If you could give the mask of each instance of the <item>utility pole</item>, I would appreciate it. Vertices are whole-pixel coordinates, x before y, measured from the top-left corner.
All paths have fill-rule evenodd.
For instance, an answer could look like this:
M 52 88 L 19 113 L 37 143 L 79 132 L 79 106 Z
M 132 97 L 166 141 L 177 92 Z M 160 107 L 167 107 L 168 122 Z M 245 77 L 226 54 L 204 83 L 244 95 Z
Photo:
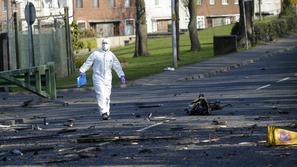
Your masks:
M 176 35 L 176 23 L 175 25 L 176 20 L 175 7 L 175 0 L 171 0 L 171 4 L 172 20 L 172 24 L 171 22 L 172 26 L 172 51 L 173 67 L 176 68 L 177 68 L 177 50 Z
M 7 52 L 8 70 L 10 69 L 10 53 L 9 44 L 10 28 L 10 22 L 9 22 L 10 20 L 9 15 L 10 11 L 9 9 L 10 5 L 9 4 L 9 0 L 7 0 L 6 3 L 6 9 L 7 15 L 6 24 L 7 28 L 6 26 L 7 32 Z
M 20 68 L 20 64 L 19 49 L 18 31 L 18 23 L 17 14 L 16 10 L 17 4 L 15 0 L 12 1 L 12 6 L 13 18 L 14 22 L 15 38 L 15 44 L 16 60 L 16 68 L 18 69 Z
M 246 40 L 245 44 L 247 50 L 248 48 L 248 37 L 246 25 L 246 17 L 245 6 L 245 2 L 247 1 L 243 0 L 242 0 L 243 4 L 243 13 L 244 17 L 243 15 L 244 22 L 244 26 L 245 36 L 245 42 Z

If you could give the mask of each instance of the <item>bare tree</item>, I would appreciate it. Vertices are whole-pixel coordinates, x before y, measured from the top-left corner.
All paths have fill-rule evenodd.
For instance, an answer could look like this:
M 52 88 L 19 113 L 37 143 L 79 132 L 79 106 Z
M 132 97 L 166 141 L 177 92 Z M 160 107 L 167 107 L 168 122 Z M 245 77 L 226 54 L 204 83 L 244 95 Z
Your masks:
M 191 51 L 198 51 L 202 48 L 201 47 L 198 37 L 197 24 L 197 18 L 196 20 L 197 12 L 197 8 L 196 10 L 197 4 L 197 0 L 188 0 L 188 6 L 190 17 L 190 21 L 188 25 L 189 33 L 191 44 Z
M 150 53 L 148 53 L 147 42 L 147 30 L 146 19 L 145 4 L 144 0 L 137 0 L 135 1 L 136 9 L 136 35 L 135 48 L 134 57 L 145 56 L 146 56 Z

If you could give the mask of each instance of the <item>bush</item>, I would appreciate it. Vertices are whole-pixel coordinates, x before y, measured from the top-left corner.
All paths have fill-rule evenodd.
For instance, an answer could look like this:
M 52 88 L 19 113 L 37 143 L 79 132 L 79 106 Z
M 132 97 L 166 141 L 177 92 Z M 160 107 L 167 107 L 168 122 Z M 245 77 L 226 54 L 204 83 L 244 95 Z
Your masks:
M 282 37 L 286 35 L 290 32 L 296 32 L 297 30 L 297 17 L 295 16 L 285 16 L 287 17 L 282 17 L 271 22 L 261 23 L 256 23 L 254 26 L 254 32 L 256 40 L 264 41 L 266 42 L 271 41 L 277 38 Z
M 97 43 L 96 39 L 88 38 L 90 39 L 84 39 L 80 40 L 83 42 L 83 48 L 86 48 L 90 51 L 95 48 L 97 48 Z
M 78 39 L 80 39 L 81 31 L 79 29 L 77 24 L 75 20 L 71 23 L 71 32 L 72 40 L 72 44 L 74 51 L 79 52 L 77 51 L 83 48 L 83 43 Z
M 85 60 L 85 57 L 83 56 L 79 56 L 78 58 L 78 55 L 75 59 L 75 66 L 76 68 L 80 68 L 83 64 Z
M 91 29 L 90 30 L 86 30 L 82 32 L 82 37 L 85 38 L 92 38 L 97 36 L 97 35 L 96 31 L 95 31 Z

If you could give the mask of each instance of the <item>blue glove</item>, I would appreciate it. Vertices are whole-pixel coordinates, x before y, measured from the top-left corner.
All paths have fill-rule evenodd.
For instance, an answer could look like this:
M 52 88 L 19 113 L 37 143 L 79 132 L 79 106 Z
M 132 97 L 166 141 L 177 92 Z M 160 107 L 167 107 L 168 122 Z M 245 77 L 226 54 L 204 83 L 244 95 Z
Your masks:
M 125 76 L 121 76 L 120 79 L 121 84 L 126 84 L 126 81 Z
M 77 87 L 80 87 L 87 84 L 87 80 L 86 75 L 85 73 L 80 73 L 80 75 L 81 76 L 77 77 Z

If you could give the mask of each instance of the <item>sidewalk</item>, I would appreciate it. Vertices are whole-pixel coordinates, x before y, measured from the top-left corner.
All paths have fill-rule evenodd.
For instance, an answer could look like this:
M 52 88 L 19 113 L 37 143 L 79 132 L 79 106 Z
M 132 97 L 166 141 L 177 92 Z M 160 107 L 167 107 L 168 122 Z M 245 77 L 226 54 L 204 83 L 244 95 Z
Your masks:
M 297 48 L 297 34 L 293 34 L 285 38 L 282 38 L 272 42 L 265 45 L 260 45 L 256 47 L 246 51 L 233 53 L 225 55 L 218 56 L 206 61 L 199 63 L 179 68 L 174 71 L 164 71 L 163 73 L 143 78 L 130 83 L 130 85 L 169 85 L 172 83 L 180 81 L 191 80 L 208 77 L 215 75 L 219 73 L 226 72 L 232 69 L 252 63 L 257 61 L 263 58 L 281 54 L 283 52 L 289 51 Z

